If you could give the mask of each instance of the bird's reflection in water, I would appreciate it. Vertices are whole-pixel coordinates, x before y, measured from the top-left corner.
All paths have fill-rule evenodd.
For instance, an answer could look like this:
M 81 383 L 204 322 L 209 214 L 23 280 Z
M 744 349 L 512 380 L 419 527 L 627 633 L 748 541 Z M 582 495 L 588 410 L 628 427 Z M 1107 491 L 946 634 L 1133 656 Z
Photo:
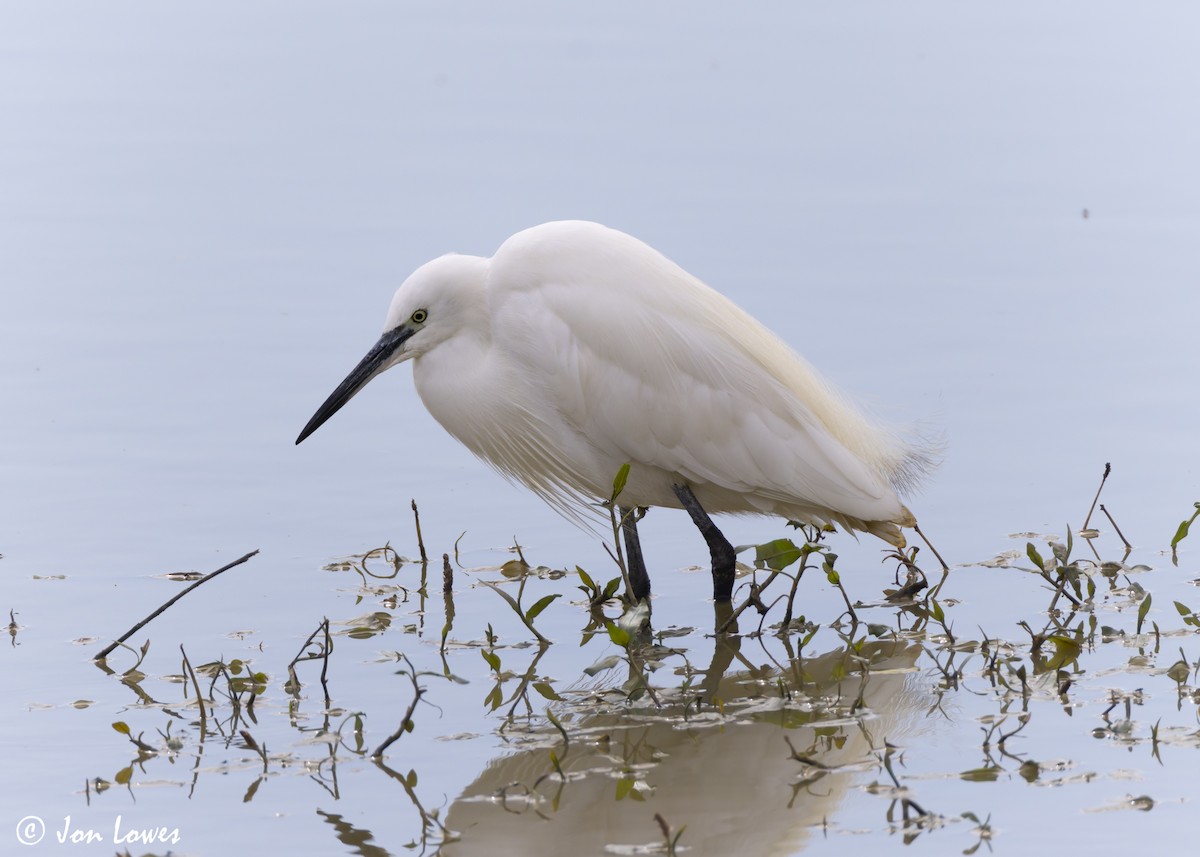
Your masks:
M 734 660 L 749 663 L 737 650 L 739 637 L 719 641 L 706 679 L 687 699 L 703 695 L 708 703 L 688 706 L 683 698 L 662 699 L 664 707 L 606 708 L 604 713 L 586 713 L 577 708 L 559 714 L 571 740 L 567 748 L 555 728 L 531 737 L 535 746 L 495 759 L 449 808 L 445 825 L 462 838 L 443 847 L 445 857 L 506 854 L 539 855 L 634 853 L 663 840 L 655 814 L 676 830 L 687 825 L 678 847 L 690 855 L 781 855 L 799 852 L 813 827 L 834 818 L 845 795 L 862 771 L 875 771 L 885 741 L 895 745 L 919 729 L 931 702 L 915 675 L 920 645 L 898 641 L 868 643 L 857 652 L 845 647 L 820 656 L 794 659 L 785 666 L 725 673 Z M 556 758 L 566 781 L 554 770 Z

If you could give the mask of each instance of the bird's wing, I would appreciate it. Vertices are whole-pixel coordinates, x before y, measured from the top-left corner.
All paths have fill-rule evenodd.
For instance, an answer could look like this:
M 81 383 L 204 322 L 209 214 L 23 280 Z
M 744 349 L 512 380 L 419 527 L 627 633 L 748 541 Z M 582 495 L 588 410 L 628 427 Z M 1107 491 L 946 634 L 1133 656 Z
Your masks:
M 526 251 L 509 263 L 501 252 L 495 257 L 489 285 L 496 348 L 520 366 L 577 435 L 614 460 L 653 466 L 699 485 L 710 484 L 771 507 L 788 505 L 826 508 L 864 520 L 887 520 L 899 513 L 899 502 L 878 471 L 836 439 L 816 412 L 811 391 L 794 383 L 795 372 L 810 373 L 818 391 L 826 389 L 802 360 L 748 314 L 637 240 L 612 232 L 622 240 L 588 241 L 543 249 L 541 256 Z M 857 412 L 847 409 L 847 419 L 861 419 Z M 816 403 L 829 414 L 829 401 Z

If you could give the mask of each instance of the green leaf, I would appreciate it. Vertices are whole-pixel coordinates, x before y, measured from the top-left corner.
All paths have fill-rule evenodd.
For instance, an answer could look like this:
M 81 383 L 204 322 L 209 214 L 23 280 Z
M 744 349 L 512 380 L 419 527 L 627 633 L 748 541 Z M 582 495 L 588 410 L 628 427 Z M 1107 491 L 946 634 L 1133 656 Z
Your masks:
M 624 490 L 628 477 L 631 465 L 627 462 L 620 467 L 613 482 L 613 493 L 610 499 L 614 502 Z
M 838 558 L 837 554 L 826 552 L 822 566 L 822 570 L 825 572 L 828 582 L 832 585 L 840 587 L 840 576 L 834 567 L 835 563 Z
M 547 596 L 540 599 L 532 605 L 526 613 L 526 620 L 532 621 L 537 616 L 551 603 L 556 599 L 561 596 L 561 593 L 555 593 Z
M 564 755 L 570 751 L 570 738 L 569 734 L 560 721 L 548 706 L 545 711 L 547 718 L 559 732 L 563 740 L 563 749 Z M 561 769 L 556 751 L 551 749 L 551 758 L 559 774 L 565 778 L 565 775 Z
M 636 780 L 631 777 L 619 779 L 616 785 L 616 800 L 621 801 L 632 794 Z
M 1186 538 L 1189 533 L 1190 525 L 1194 518 L 1186 521 L 1181 522 L 1171 542 L 1171 547 L 1175 548 L 1179 542 Z
M 242 800 L 243 803 L 248 803 L 252 801 L 263 781 L 263 777 L 259 776 L 248 788 Z
M 1027 555 L 1038 571 L 1040 572 L 1045 570 L 1045 564 L 1040 554 L 1030 541 L 1027 545 Z
M 610 580 L 605 587 L 600 600 L 605 601 L 609 600 L 616 592 L 620 586 L 622 581 L 620 577 L 617 577 Z
M 1055 646 L 1055 653 L 1047 662 L 1047 669 L 1060 669 L 1076 662 L 1082 651 L 1082 645 L 1073 638 L 1059 635 L 1049 637 L 1049 641 Z
M 528 574 L 530 566 L 521 559 L 512 559 L 505 562 L 500 569 L 501 574 L 510 579 L 518 579 Z
M 112 728 L 120 733 L 124 735 L 130 735 L 130 729 L 126 723 L 122 721 L 118 721 L 113 723 L 112 724 Z
M 933 600 L 932 603 L 931 612 L 936 621 L 944 624 L 945 616 L 943 608 L 937 600 Z
M 547 681 L 535 682 L 532 686 L 537 692 L 545 698 L 554 701 L 563 701 L 563 699 L 552 687 Z
M 1190 626 L 1200 628 L 1200 617 L 1197 617 L 1190 608 L 1178 601 L 1174 601 L 1174 605 L 1186 624 Z
M 1191 670 L 1190 666 L 1186 660 L 1178 660 L 1167 671 L 1167 676 L 1181 685 L 1186 682 L 1190 674 Z
M 490 581 L 479 581 L 495 591 L 509 604 L 512 609 L 520 615 L 521 611 L 518 602 L 510 595 L 498 586 Z
M 960 779 L 971 782 L 993 782 L 997 780 L 1002 770 L 999 766 L 989 766 L 961 772 L 959 776 Z
M 606 625 L 606 629 L 611 639 L 615 644 L 624 648 L 628 646 L 630 641 L 630 635 L 625 629 L 610 621 Z
M 498 683 L 485 699 L 484 704 L 489 707 L 491 711 L 495 711 L 503 702 L 503 696 L 500 685 Z
M 755 565 L 760 568 L 765 567 L 778 571 L 783 569 L 800 559 L 802 552 L 790 539 L 780 538 L 773 541 L 755 546 Z
M 594 591 L 598 589 L 597 585 L 586 571 L 580 567 L 576 565 L 576 571 L 584 585 L 587 587 L 588 591 Z
M 1139 606 L 1138 612 L 1137 633 L 1141 633 L 1143 623 L 1150 609 L 1152 598 L 1151 593 L 1147 593 Z
M 481 655 L 493 671 L 500 672 L 501 660 L 499 656 L 493 652 L 481 650 Z
M 410 789 L 414 789 L 417 785 L 418 781 L 418 776 L 415 769 L 410 769 L 407 775 L 404 779 L 405 783 Z
M 821 626 L 817 626 L 811 629 L 799 644 L 798 648 L 802 649 L 815 637 Z

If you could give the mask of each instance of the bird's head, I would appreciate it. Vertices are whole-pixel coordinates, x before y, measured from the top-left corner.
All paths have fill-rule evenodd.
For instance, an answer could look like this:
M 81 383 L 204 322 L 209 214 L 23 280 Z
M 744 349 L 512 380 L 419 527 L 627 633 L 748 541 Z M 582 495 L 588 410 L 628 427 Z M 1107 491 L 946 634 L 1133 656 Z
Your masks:
M 306 425 L 296 440 L 297 445 L 315 431 L 371 380 L 396 364 L 419 357 L 469 327 L 476 316 L 483 311 L 481 292 L 488 260 L 474 256 L 446 255 L 421 266 L 400 286 L 390 304 L 383 334 L 366 355 L 321 406 Z

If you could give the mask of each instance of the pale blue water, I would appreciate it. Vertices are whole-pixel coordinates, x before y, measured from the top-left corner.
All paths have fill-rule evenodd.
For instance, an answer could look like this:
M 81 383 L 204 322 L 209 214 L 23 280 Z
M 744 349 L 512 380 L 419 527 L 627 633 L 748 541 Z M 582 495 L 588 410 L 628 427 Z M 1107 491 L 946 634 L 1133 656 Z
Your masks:
M 253 655 L 275 678 L 322 616 L 343 619 L 380 609 L 320 566 L 389 541 L 414 554 L 409 498 L 420 501 L 426 541 L 437 555 L 463 538 L 466 564 L 500 563 L 515 534 L 534 563 L 612 572 L 600 545 L 469 457 L 424 412 L 403 369 L 375 383 L 301 448 L 291 444 L 303 423 L 377 336 L 391 292 L 415 265 L 448 250 L 488 254 L 512 231 L 561 216 L 596 219 L 640 236 L 765 320 L 836 382 L 893 420 L 926 422 L 948 438 L 945 463 L 912 504 L 948 559 L 966 563 L 1025 545 L 1004 535 L 1081 524 L 1105 461 L 1115 466 L 1104 500 L 1147 563 L 1166 569 L 1161 551 L 1199 496 L 1194 331 L 1197 314 L 1200 116 L 1193 108 L 1199 11 L 1186 4 L 978 8 L 938 2 L 750 10 L 715 4 L 504 5 L 249 3 L 232 8 L 130 2 L 9 4 L 0 13 L 0 612 L 15 609 L 22 630 L 3 652 L 2 754 L 22 773 L 0 785 L 0 847 L 22 815 L 88 817 L 107 830 L 118 812 L 184 829 L 180 853 L 213 854 L 230 826 L 244 846 L 324 855 L 340 848 L 313 808 L 351 815 L 393 854 L 413 835 L 412 818 L 394 810 L 399 792 L 364 762 L 342 777 L 339 801 L 300 776 L 274 776 L 247 805 L 241 799 L 254 774 L 203 774 L 194 793 L 175 785 L 107 793 L 87 810 L 82 784 L 128 765 L 131 751 L 111 721 L 161 725 L 91 665 L 83 636 L 107 641 L 177 589 L 155 574 L 215 568 L 255 547 L 262 555 L 190 596 L 150 628 L 152 676 L 179 672 L 179 642 L 198 660 Z M 1071 844 L 1101 852 L 1114 834 L 1170 844 L 1187 829 L 1185 812 L 1082 814 L 1124 792 L 1193 799 L 1194 748 L 1099 791 L 1036 792 L 1020 783 L 940 810 L 993 812 L 1005 849 Z M 479 705 L 487 666 L 470 654 L 468 688 L 431 687 L 443 718 L 426 713 L 424 740 L 407 742 L 403 769 L 418 768 L 426 801 L 449 804 L 499 750 Z M 670 571 L 706 558 L 683 515 L 656 511 L 642 527 L 664 624 L 705 626 L 704 577 Z M 407 687 L 383 688 L 375 657 L 416 641 L 398 627 L 419 618 L 400 607 L 391 637 L 345 643 L 338 704 L 400 716 Z M 1020 636 L 998 603 L 1044 603 L 993 572 L 972 569 L 954 579 L 958 631 Z M 954 727 L 909 753 L 930 788 L 957 796 L 965 786 L 936 777 L 977 765 L 978 713 L 968 707 Z M 1088 726 L 1065 718 L 1029 751 L 1107 773 L 1128 763 L 1095 753 Z M 825 841 L 827 847 L 881 847 L 879 806 L 861 797 L 844 801 L 842 822 L 877 834 Z M 479 638 L 499 603 L 473 589 L 457 601 L 461 639 Z M 566 680 L 595 657 L 553 647 L 543 668 Z M 860 597 L 877 592 L 876 546 L 845 541 L 838 551 L 875 575 Z M 738 521 L 729 531 L 738 544 L 780 535 L 776 522 Z M 278 708 L 260 728 L 280 753 L 294 740 Z M 1186 586 L 1155 598 L 1155 615 L 1174 623 L 1170 599 L 1200 601 Z M 135 781 L 189 779 L 157 759 Z M 436 651 L 440 605 L 416 648 Z M 568 641 L 583 618 L 545 618 Z M 1186 542 L 1179 581 L 1198 577 Z M 462 731 L 483 736 L 463 743 L 428 740 Z M 836 614 L 836 595 L 812 597 Z

